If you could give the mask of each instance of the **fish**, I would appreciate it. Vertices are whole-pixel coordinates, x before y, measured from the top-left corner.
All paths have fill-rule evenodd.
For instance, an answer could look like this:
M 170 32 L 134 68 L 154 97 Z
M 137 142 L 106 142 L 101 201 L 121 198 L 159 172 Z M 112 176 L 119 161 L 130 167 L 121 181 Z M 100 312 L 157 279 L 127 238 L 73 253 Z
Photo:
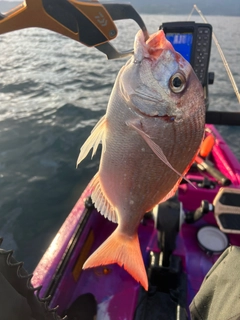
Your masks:
M 177 52 L 166 38 L 163 30 L 153 33 L 146 42 L 141 30 L 135 35 L 134 48 L 134 54 L 120 70 L 113 87 L 105 114 L 96 125 L 80 150 L 77 165 L 83 160 L 92 148 L 92 157 L 96 152 L 99 144 L 102 143 L 102 149 L 99 170 L 91 181 L 91 197 L 96 208 L 102 215 L 118 225 L 111 235 L 92 254 L 83 265 L 83 269 L 116 263 L 127 271 L 127 272 L 148 291 L 148 280 L 141 252 L 138 235 L 138 227 L 145 214 L 154 208 L 158 204 L 173 196 L 182 180 L 192 164 L 202 142 L 205 122 L 205 106 L 203 88 L 189 63 Z

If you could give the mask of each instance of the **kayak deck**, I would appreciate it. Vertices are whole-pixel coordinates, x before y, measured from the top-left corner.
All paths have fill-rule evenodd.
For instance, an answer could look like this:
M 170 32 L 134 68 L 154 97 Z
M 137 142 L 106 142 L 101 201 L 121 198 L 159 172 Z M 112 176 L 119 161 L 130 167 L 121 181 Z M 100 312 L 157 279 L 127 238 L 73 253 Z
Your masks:
M 39 296 L 44 297 L 51 295 L 50 308 L 59 305 L 59 314 L 64 315 L 65 311 L 83 294 L 92 293 L 96 300 L 98 307 L 98 314 L 97 319 L 135 319 L 135 310 L 139 303 L 143 290 L 139 284 L 122 268 L 115 264 L 90 269 L 82 270 L 83 264 L 87 258 L 116 228 L 116 224 L 109 221 L 99 214 L 89 200 L 90 190 L 88 186 L 65 221 L 35 270 L 32 282 L 34 286 L 43 285 Z M 221 254 L 210 254 L 201 248 L 197 239 L 197 232 L 202 226 L 209 225 L 217 226 L 214 213 L 210 212 L 193 224 L 183 223 L 179 232 L 176 237 L 175 248 L 172 253 L 172 257 L 180 258 L 181 272 L 186 278 L 187 291 L 185 305 L 188 306 L 199 289 L 206 274 Z M 212 177 L 207 173 L 202 173 L 194 169 L 189 172 L 187 176 L 197 187 L 196 189 L 186 183 L 179 185 L 178 198 L 185 212 L 196 210 L 200 205 L 202 200 L 207 200 L 211 203 L 222 186 Z M 231 185 L 239 189 L 240 181 L 240 165 L 238 161 L 214 126 L 210 125 L 206 127 L 214 134 L 216 141 L 211 154 L 211 160 L 216 168 L 231 181 Z M 141 223 L 138 231 L 141 248 L 146 268 L 149 266 L 151 253 L 161 254 L 158 245 L 158 233 L 153 216 L 149 215 Z M 229 243 L 240 246 L 240 235 L 234 234 L 228 234 Z M 149 276 L 152 273 L 148 269 Z

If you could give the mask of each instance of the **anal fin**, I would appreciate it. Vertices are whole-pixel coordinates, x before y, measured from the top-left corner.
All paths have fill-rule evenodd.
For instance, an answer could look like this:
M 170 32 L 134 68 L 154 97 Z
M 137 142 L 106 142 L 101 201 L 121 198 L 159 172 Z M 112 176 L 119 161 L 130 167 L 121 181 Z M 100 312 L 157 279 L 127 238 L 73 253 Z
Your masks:
M 99 173 L 97 173 L 91 182 L 92 194 L 91 196 L 96 209 L 106 218 L 111 221 L 115 223 L 119 222 L 118 221 L 117 213 L 112 205 L 109 201 L 103 189 L 102 189 L 99 177 Z
M 88 138 L 83 145 L 80 150 L 80 153 L 77 160 L 77 167 L 81 161 L 85 158 L 91 149 L 93 147 L 92 158 L 96 152 L 98 146 L 102 141 L 103 148 L 103 152 L 104 152 L 106 147 L 105 144 L 105 128 L 107 120 L 106 119 L 106 115 L 104 115 L 99 121 L 93 129 L 90 136 Z

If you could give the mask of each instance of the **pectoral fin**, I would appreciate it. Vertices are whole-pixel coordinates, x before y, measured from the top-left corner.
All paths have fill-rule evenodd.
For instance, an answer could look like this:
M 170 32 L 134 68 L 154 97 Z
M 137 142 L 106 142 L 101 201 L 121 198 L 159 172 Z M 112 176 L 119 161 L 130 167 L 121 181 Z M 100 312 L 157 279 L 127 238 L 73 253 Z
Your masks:
M 183 179 L 184 179 L 195 188 L 196 188 L 192 183 L 192 182 L 187 179 L 184 175 L 177 171 L 170 163 L 164 154 L 163 151 L 160 146 L 155 143 L 151 138 L 149 135 L 139 128 L 138 128 L 137 124 L 130 121 L 127 121 L 126 124 L 136 130 L 148 145 L 151 149 L 164 164 L 166 165 Z
M 93 147 L 92 158 L 96 152 L 98 146 L 102 141 L 103 148 L 103 152 L 104 152 L 106 147 L 105 144 L 105 131 L 107 120 L 105 114 L 96 125 L 92 131 L 91 134 L 80 149 L 80 153 L 77 160 L 77 167 L 81 161 L 85 158 L 91 149 Z

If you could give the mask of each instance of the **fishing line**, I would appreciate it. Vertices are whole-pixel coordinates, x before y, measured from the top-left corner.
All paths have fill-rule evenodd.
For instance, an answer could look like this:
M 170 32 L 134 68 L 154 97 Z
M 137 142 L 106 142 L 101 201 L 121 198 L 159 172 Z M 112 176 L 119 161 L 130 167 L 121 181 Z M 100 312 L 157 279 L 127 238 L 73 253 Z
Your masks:
M 222 60 L 227 73 L 231 83 L 233 87 L 233 89 L 235 93 L 239 103 L 240 103 L 240 93 L 238 89 L 237 85 L 231 71 L 227 61 L 222 50 L 220 45 L 213 31 L 212 33 L 212 37 L 214 41 L 219 53 Z M 188 17 L 187 21 L 189 21 L 190 18 L 194 10 L 196 10 L 202 19 L 205 23 L 208 23 L 207 19 L 204 17 L 201 11 L 197 6 L 195 3 L 191 12 Z

